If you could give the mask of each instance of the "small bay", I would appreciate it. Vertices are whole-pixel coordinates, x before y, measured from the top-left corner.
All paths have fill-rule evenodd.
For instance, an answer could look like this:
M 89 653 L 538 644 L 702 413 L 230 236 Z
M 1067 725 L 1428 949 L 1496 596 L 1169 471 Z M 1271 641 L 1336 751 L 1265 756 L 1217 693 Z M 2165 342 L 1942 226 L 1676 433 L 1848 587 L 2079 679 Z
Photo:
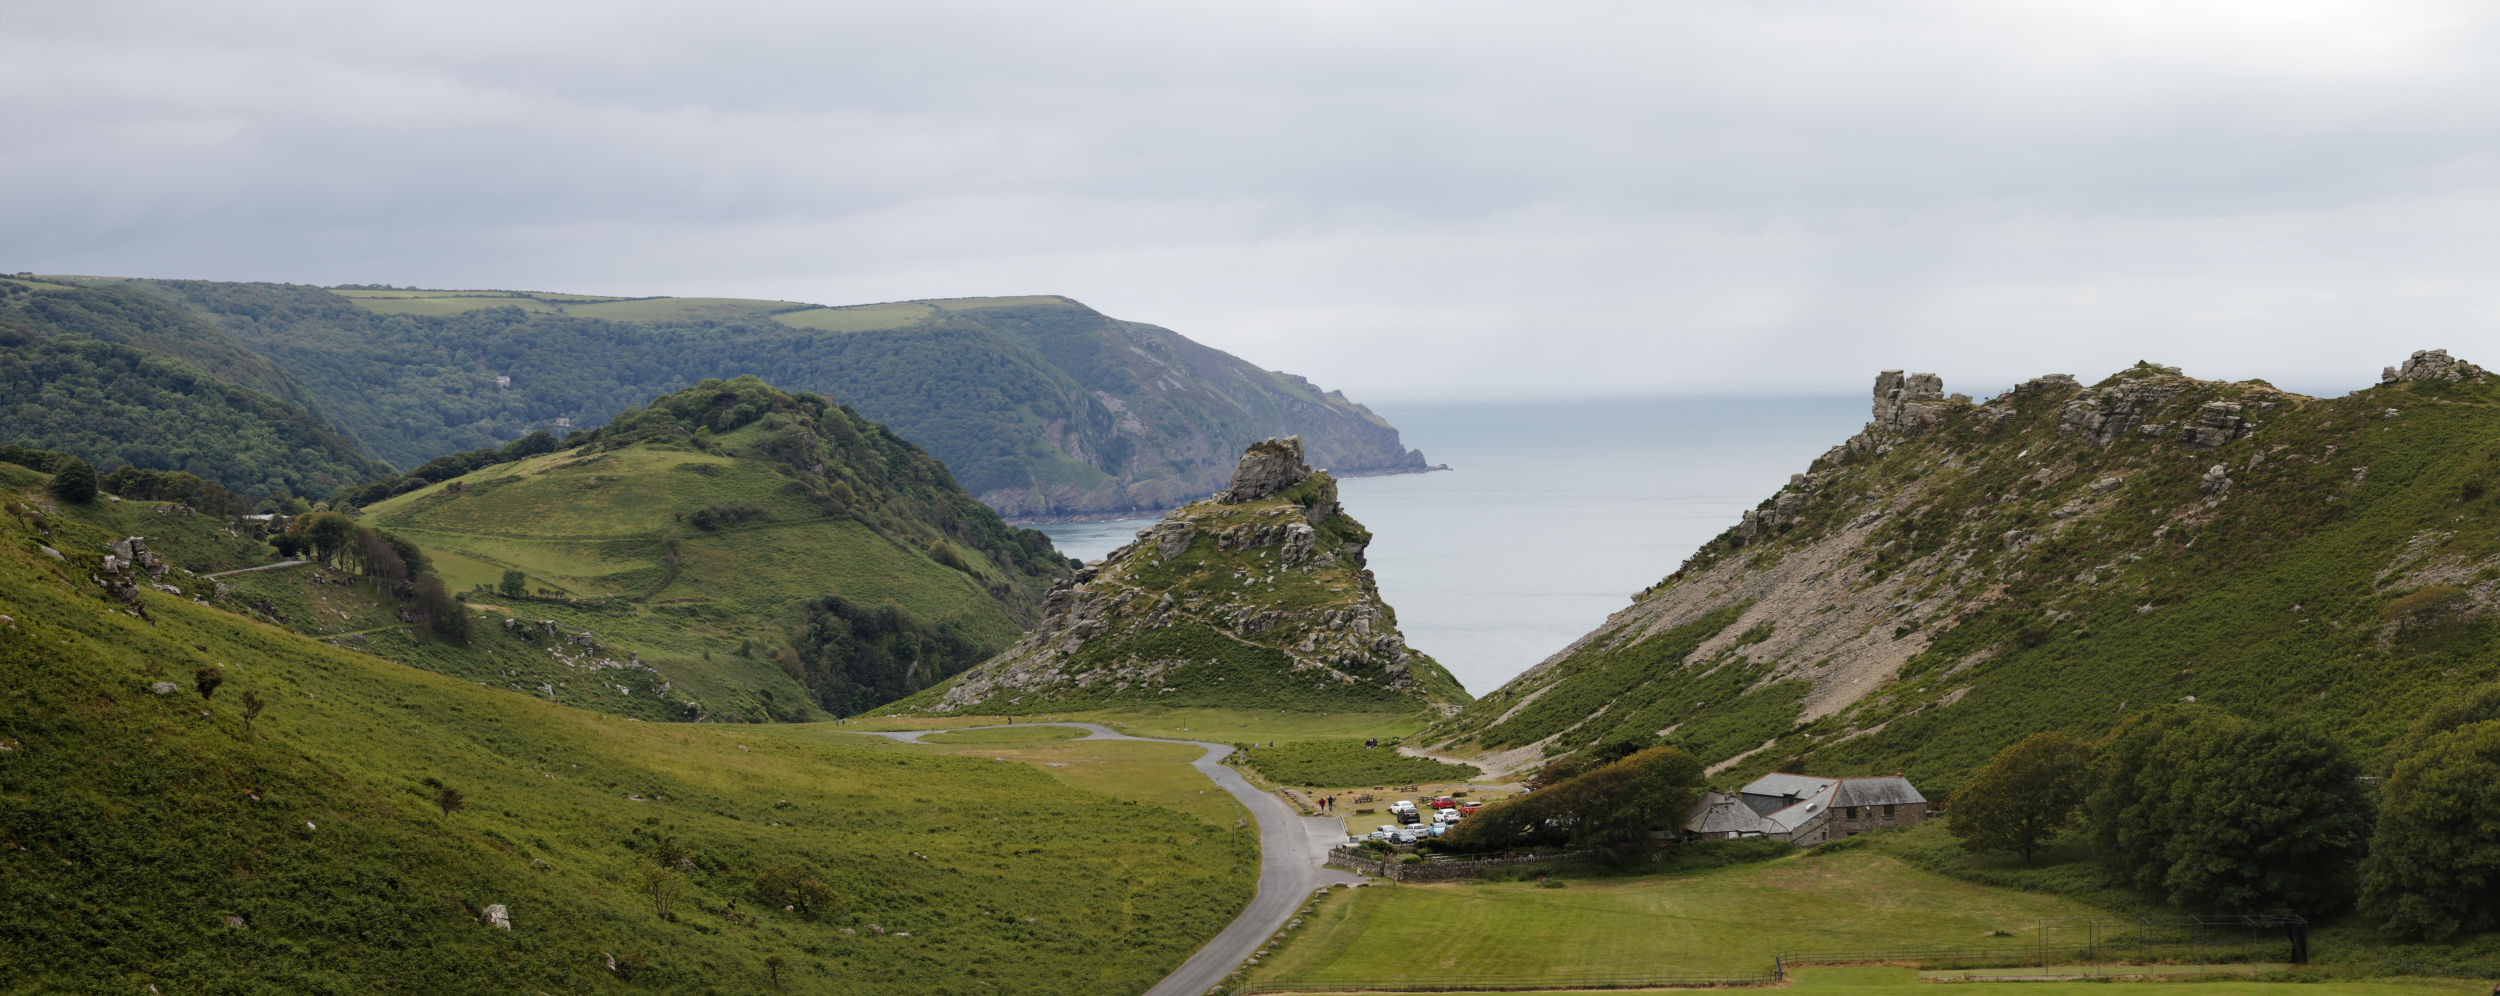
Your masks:
M 1867 417 L 1864 399 L 1818 397 L 1798 399 L 1616 399 L 1552 402 L 1374 405 L 1406 442 L 1452 471 L 1342 481 L 1344 507 L 1375 534 L 1367 559 L 1411 646 L 1437 658 L 1474 694 L 1488 692 L 1593 629 L 1777 489 L 1824 451 L 1856 431 Z M 1068 556 L 1097 560 L 1155 519 L 1040 525 Z

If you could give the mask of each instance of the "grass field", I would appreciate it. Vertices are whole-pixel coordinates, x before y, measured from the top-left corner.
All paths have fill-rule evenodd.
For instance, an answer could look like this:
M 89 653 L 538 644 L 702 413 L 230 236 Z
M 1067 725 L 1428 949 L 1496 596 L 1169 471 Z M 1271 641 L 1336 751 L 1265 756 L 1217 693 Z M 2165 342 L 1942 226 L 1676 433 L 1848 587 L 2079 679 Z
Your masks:
M 1432 718 L 1424 712 L 1357 712 L 1319 713 L 1247 708 L 1188 708 L 1166 709 L 1124 708 L 1016 716 L 1017 722 L 1071 721 L 1096 723 L 1133 736 L 1224 743 L 1270 742 L 1285 743 L 1323 739 L 1399 737 L 1420 729 Z M 863 716 L 852 721 L 855 728 L 891 730 L 934 729 L 1006 723 L 1005 716 L 968 714 L 956 716 Z
M 2093 981 L 2004 983 L 1982 991 L 2010 996 L 2107 996 L 2111 994 L 2153 994 L 2163 996 L 2361 996 L 2484 996 L 2487 984 L 2471 980 L 2401 978 L 2374 980 L 2329 980 L 2293 982 L 2216 979 L 2198 979 L 2190 989 L 2175 981 Z M 1914 969 L 1875 967 L 1811 967 L 1792 970 L 1787 984 L 1775 992 L 1932 996 L 1938 993 L 1938 983 L 1922 980 Z M 1514 991 L 1516 996 L 1617 996 L 1625 990 L 1564 990 Z
M 1018 743 L 953 741 L 928 745 L 928 749 L 959 756 L 1019 762 L 1037 767 L 1074 789 L 1118 800 L 1125 806 L 1158 807 L 1131 811 L 1140 818 L 1153 819 L 1164 810 L 1183 812 L 1213 824 L 1228 826 L 1250 815 L 1230 794 L 1214 787 L 1208 778 L 1190 766 L 1203 752 L 1189 745 L 1107 740 L 1079 740 L 1057 739 Z M 961 737 L 984 731 L 968 731 L 951 735 Z
M 1149 745 L 910 746 L 845 735 L 828 725 L 735 726 L 645 723 L 572 709 L 334 648 L 177 597 L 143 591 L 153 624 L 122 612 L 88 585 L 106 530 L 17 512 L 0 523 L 0 747 L 0 895 L 44 899 L 0 904 L 0 961 L 25 991 L 416 992 L 771 991 L 763 959 L 779 955 L 792 992 L 1139 992 L 1227 921 L 1248 898 L 1257 860 L 1253 841 L 1185 784 L 1195 774 Z M 785 911 L 758 891 L 762 871 L 791 864 L 828 885 L 832 900 L 813 915 Z M 676 900 L 662 916 L 639 870 L 666 854 Z M 194 672 L 205 666 L 225 678 L 214 699 L 193 694 Z M 1063 768 L 990 758 L 1066 750 Z M 486 904 L 509 907 L 511 932 L 481 923 Z M 436 804 L 438 786 L 458 789 L 466 805 L 448 813 Z M 248 691 L 267 705 L 247 730 L 240 701 Z M 67 564 L 33 549 L 38 538 L 66 550 Z M 177 695 L 148 694 L 153 680 L 174 681 Z
M 1246 752 L 1246 763 L 1268 779 L 1282 785 L 1320 789 L 1352 788 L 1412 783 L 1462 783 L 1483 774 L 1478 768 L 1403 755 L 1390 747 L 1366 747 L 1361 739 L 1329 739 L 1285 742 L 1273 747 L 1260 743 Z
M 1086 730 L 1067 726 L 1026 724 L 1001 728 L 980 728 L 932 733 L 921 738 L 921 743 L 950 744 L 1020 744 L 1075 739 L 1087 736 Z
M 832 332 L 863 332 L 898 328 L 918 323 L 937 313 L 937 308 L 916 301 L 846 307 L 812 308 L 778 313 L 773 316 L 774 321 L 790 327 Z
M 2098 909 L 2061 897 L 1979 887 L 1911 866 L 1895 857 L 1857 849 L 1823 855 L 1802 855 L 1690 874 L 1628 879 L 1571 878 L 1559 889 L 1528 882 L 1402 885 L 1340 891 L 1328 897 L 1292 940 L 1260 966 L 1251 981 L 1314 984 L 1336 979 L 1426 981 L 1458 974 L 1563 980 L 1624 975 L 1740 976 L 1768 973 L 1775 956 L 1785 952 L 1921 948 L 2020 950 L 2039 921 L 2096 914 Z

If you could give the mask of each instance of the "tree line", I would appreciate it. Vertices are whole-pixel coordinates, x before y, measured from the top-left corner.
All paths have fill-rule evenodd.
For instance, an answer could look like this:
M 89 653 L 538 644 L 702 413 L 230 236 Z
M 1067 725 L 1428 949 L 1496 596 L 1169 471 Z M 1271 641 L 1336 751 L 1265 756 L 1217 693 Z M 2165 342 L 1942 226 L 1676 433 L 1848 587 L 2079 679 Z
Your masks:
M 2210 706 L 2175 706 L 2140 714 L 2093 743 L 2055 732 L 2037 733 L 2002 750 L 1950 798 L 1947 826 L 1970 850 L 2008 852 L 2028 862 L 2054 839 L 2076 827 L 2109 878 L 2179 907 L 2225 911 L 2287 910 L 2314 915 L 2350 908 L 2395 936 L 2433 941 L 2500 926 L 2500 684 L 2493 683 L 2432 711 L 2386 749 L 2382 770 L 2369 774 L 2342 742 L 2312 725 L 2243 719 Z

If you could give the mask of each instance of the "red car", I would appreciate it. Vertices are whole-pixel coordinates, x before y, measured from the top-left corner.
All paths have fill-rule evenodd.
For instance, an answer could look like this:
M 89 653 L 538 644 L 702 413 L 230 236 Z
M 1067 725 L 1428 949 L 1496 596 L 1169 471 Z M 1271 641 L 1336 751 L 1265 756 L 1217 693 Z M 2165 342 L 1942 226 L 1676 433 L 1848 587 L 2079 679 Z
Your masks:
M 1458 810 L 1464 815 L 1471 815 L 1484 806 L 1483 802 L 1471 800 L 1457 805 Z
M 1459 803 L 1453 798 L 1449 796 L 1443 796 L 1430 799 L 1429 806 L 1435 809 L 1451 809 L 1459 807 Z

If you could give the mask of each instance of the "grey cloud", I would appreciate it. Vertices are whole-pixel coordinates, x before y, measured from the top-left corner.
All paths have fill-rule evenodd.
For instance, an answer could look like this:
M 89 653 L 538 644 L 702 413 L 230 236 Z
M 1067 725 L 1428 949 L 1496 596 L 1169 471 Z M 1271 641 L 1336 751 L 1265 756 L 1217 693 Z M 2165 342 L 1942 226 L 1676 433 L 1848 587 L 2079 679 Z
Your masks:
M 2053 368 L 2092 377 L 2144 355 L 2205 373 L 2349 387 L 2418 345 L 2500 354 L 2489 293 L 2500 147 L 2500 15 L 2479 4 L 2152 4 L 1320 3 L 750 4 L 86 4 L 0 13 L 0 165 L 1 267 L 316 282 L 363 281 L 854 300 L 992 293 L 1063 292 L 1369 397 L 1852 389 L 1876 366 L 1938 367 L 1980 391 Z

